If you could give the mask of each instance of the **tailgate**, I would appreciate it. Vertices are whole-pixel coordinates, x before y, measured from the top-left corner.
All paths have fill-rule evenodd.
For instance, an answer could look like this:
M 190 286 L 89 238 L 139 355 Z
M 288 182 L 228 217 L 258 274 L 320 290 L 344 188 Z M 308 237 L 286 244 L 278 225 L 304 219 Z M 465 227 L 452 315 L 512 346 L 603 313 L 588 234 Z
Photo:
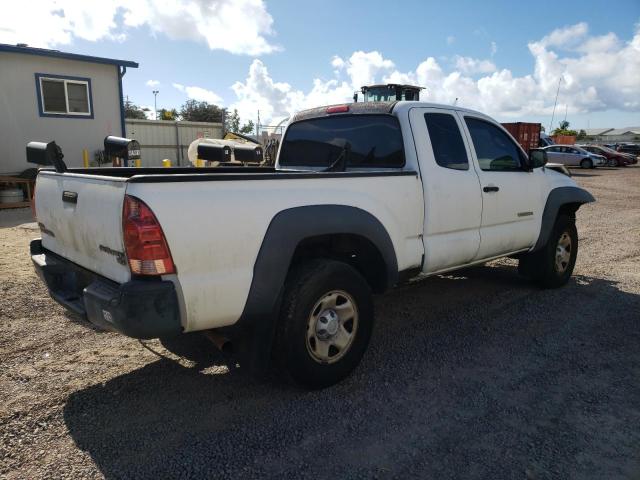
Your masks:
M 93 272 L 120 283 L 130 280 L 130 272 L 127 265 L 123 242 L 122 225 L 122 211 L 127 179 L 120 178 L 66 173 L 63 174 L 47 171 L 39 173 L 36 186 L 36 212 L 42 235 L 42 243 L 43 247 Z

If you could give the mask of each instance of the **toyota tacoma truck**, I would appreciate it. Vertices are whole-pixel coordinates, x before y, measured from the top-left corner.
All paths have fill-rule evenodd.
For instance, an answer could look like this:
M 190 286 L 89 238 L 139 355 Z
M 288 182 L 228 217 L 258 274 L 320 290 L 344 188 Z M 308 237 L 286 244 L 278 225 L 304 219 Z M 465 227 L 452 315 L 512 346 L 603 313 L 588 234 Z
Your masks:
M 373 294 L 380 294 L 413 277 L 435 275 L 504 257 L 519 258 L 519 272 L 547 289 L 563 286 L 572 274 L 578 249 L 575 215 L 580 206 L 595 199 L 566 176 L 545 168 L 546 152 L 537 149 L 526 153 L 501 125 L 484 114 L 454 106 L 404 101 L 334 105 L 295 113 L 284 133 L 275 167 L 161 168 L 117 168 L 41 169 L 37 178 L 35 208 L 42 237 L 30 243 L 33 264 L 55 300 L 96 325 L 136 338 L 159 338 L 195 331 L 222 333 L 251 353 L 249 365 L 275 365 L 294 382 L 310 388 L 326 387 L 343 379 L 358 365 L 367 347 L 374 323 Z

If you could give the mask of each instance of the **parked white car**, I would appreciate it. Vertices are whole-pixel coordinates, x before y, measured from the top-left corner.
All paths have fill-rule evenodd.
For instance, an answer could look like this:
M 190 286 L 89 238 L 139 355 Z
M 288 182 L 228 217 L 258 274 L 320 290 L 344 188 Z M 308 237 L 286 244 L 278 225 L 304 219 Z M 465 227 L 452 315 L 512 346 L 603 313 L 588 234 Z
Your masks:
M 578 166 L 587 169 L 608 165 L 606 157 L 588 151 L 574 145 L 552 145 L 543 148 L 547 153 L 548 161 L 563 164 L 567 166 Z
M 545 168 L 546 152 L 532 149 L 530 157 L 498 122 L 477 111 L 419 102 L 382 102 L 341 105 L 307 110 L 293 116 L 285 132 L 275 168 L 115 168 L 39 170 L 35 204 L 42 238 L 31 243 L 32 262 L 54 299 L 96 324 L 136 338 L 149 338 L 213 329 L 239 341 L 256 365 L 266 365 L 272 357 L 294 382 L 317 389 L 343 379 L 357 366 L 368 345 L 373 325 L 373 293 L 381 293 L 412 277 L 434 275 L 508 256 L 519 258 L 519 271 L 547 288 L 563 286 L 572 274 L 579 246 L 574 216 L 581 205 L 595 200 L 567 176 Z

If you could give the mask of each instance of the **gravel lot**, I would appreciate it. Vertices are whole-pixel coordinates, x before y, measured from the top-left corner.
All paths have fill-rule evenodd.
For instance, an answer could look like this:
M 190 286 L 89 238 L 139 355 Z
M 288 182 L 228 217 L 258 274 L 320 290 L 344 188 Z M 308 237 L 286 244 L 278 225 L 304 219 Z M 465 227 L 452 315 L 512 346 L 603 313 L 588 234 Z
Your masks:
M 578 211 L 580 249 L 574 277 L 566 288 L 541 292 L 516 275 L 515 261 L 509 260 L 430 279 L 377 298 L 377 326 L 367 355 L 353 377 L 325 391 L 306 392 L 251 376 L 233 359 L 217 353 L 200 335 L 187 335 L 169 346 L 154 340 L 142 343 L 116 334 L 100 332 L 68 315 L 50 299 L 33 272 L 28 257 L 28 243 L 38 232 L 18 225 L 28 220 L 28 212 L 0 212 L 0 478 L 235 478 L 239 477 L 380 478 L 640 478 L 640 167 L 576 172 L 575 179 L 592 192 L 599 201 Z

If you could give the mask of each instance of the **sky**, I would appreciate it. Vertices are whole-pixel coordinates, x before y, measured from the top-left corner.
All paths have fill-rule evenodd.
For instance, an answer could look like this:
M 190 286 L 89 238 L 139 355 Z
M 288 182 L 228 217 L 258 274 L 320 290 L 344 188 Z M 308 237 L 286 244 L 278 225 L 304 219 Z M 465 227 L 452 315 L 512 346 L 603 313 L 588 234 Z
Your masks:
M 0 43 L 20 43 L 70 52 L 136 61 L 141 67 L 128 69 L 124 81 L 124 94 L 136 104 L 153 108 L 153 90 L 158 90 L 158 108 L 179 108 L 188 99 L 202 100 L 239 111 L 243 121 L 260 118 L 262 124 L 274 124 L 299 109 L 349 101 L 361 85 L 385 82 L 413 83 L 426 88 L 420 98 L 434 103 L 456 104 L 484 112 L 501 121 L 539 122 L 548 128 L 558 91 L 554 125 L 566 117 L 572 128 L 640 126 L 640 0 L 544 2 L 484 1 L 358 1 L 166 0 L 83 0 L 26 0 L 4 2 L 0 23 Z

